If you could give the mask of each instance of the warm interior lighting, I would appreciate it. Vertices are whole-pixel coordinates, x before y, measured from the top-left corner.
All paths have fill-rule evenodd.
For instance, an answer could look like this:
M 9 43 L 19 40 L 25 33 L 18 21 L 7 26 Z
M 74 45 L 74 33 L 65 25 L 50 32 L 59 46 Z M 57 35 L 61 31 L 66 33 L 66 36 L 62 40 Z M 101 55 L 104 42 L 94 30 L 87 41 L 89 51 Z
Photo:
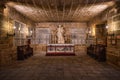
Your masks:
M 92 35 L 95 36 L 95 25 L 92 29 Z
M 89 31 L 89 34 L 91 34 L 91 31 Z
M 19 26 L 18 30 L 20 31 L 21 29 Z
M 14 29 L 16 29 L 15 25 L 13 28 Z
M 108 26 L 106 26 L 106 29 L 108 29 Z
M 32 31 L 29 32 L 32 34 Z
M 92 7 L 93 8 L 89 10 L 92 10 L 90 11 L 95 13 L 100 12 L 104 10 L 109 6 L 104 4 L 102 5 L 96 5 Z

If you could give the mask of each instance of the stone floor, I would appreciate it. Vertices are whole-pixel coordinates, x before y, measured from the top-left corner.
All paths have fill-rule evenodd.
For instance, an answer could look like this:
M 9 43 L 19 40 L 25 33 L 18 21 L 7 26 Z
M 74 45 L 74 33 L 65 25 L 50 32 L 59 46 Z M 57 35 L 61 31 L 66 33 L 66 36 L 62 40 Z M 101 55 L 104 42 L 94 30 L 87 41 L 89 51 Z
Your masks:
M 34 56 L 27 59 L 28 60 L 20 61 L 17 62 L 13 65 L 8 66 L 4 67 L 1 67 L 0 70 L 0 80 L 120 80 L 120 70 L 106 63 L 102 62 L 98 62 L 86 55 L 78 56 L 42 56 L 36 55 Z

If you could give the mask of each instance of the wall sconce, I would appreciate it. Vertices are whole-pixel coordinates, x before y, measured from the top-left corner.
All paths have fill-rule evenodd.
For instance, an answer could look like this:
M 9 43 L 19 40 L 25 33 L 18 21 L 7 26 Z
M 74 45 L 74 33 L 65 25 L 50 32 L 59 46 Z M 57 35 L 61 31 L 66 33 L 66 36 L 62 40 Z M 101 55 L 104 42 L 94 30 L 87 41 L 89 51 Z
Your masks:
M 87 32 L 90 34 L 91 34 L 91 31 Z
M 14 25 L 13 29 L 14 29 L 12 33 L 8 33 L 7 31 L 7 37 L 10 36 L 15 36 L 15 31 L 16 27 Z
M 33 31 L 31 30 L 30 30 L 28 35 L 25 37 L 29 39 L 32 38 Z
M 31 29 L 30 33 L 31 38 L 32 37 L 33 31 Z
M 30 33 L 32 34 L 33 32 L 31 29 Z
M 109 28 L 106 24 L 106 29 L 108 29 Z
M 20 31 L 21 29 L 19 26 L 18 30 Z

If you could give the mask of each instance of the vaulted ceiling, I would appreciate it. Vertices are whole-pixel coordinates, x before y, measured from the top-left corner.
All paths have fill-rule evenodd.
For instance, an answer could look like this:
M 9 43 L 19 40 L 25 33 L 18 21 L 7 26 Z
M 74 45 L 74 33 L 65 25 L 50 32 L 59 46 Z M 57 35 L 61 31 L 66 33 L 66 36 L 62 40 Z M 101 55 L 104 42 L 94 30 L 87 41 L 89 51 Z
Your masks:
M 36 22 L 49 22 L 47 21 L 60 22 L 67 21 L 67 22 L 71 21 L 70 22 L 74 21 L 75 22 L 88 21 L 94 17 L 98 15 L 105 10 L 110 7 L 114 5 L 114 0 L 6 0 L 7 5 L 12 8 L 19 12 L 30 19 Z

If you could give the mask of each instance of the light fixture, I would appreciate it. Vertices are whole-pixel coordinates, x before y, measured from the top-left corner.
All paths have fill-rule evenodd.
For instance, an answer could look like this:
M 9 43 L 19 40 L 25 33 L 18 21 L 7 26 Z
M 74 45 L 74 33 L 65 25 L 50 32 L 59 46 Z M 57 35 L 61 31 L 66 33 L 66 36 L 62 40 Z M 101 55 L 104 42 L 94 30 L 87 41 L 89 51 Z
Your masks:
M 89 34 L 91 34 L 91 31 L 89 31 Z
M 106 26 L 106 29 L 108 29 L 108 26 Z
M 19 26 L 18 30 L 20 31 L 21 29 Z
M 32 35 L 32 30 L 30 32 Z
M 13 29 L 15 30 L 16 28 L 14 25 Z
M 7 37 L 10 36 L 15 36 L 15 31 L 16 27 L 14 25 L 13 30 L 14 28 L 13 33 L 8 33 L 7 31 Z

